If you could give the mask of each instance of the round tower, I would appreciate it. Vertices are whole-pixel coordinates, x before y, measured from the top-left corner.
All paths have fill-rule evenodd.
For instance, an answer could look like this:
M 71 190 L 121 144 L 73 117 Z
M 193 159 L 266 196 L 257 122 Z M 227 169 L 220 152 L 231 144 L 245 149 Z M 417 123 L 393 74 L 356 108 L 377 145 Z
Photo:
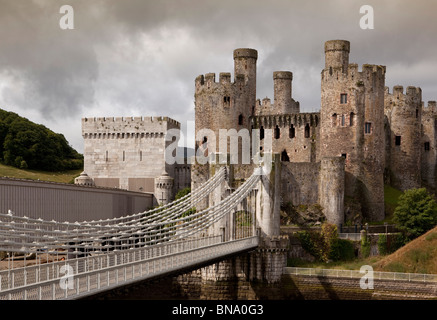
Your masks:
M 387 135 L 388 152 L 386 165 L 389 170 L 390 184 L 395 187 L 404 191 L 408 189 L 421 187 L 421 164 L 422 146 L 421 139 L 422 97 L 420 88 L 409 86 L 404 94 L 404 86 L 394 86 L 392 95 L 386 87 L 385 98 L 385 114 L 388 120 L 389 124 Z
M 350 42 L 345 40 L 333 40 L 325 42 L 325 69 L 333 68 L 331 70 L 335 68 L 341 68 L 345 72 L 347 71 L 349 60 L 350 46 Z
M 277 71 L 273 73 L 274 87 L 274 103 L 275 111 L 280 114 L 285 114 L 294 113 L 292 99 L 292 82 L 293 76 L 292 72 L 286 71 Z
M 164 171 L 160 177 L 156 178 L 155 179 L 155 196 L 158 205 L 165 205 L 169 203 L 171 201 L 172 197 L 173 184 L 174 178 L 170 177 L 168 173 Z
M 80 176 L 74 179 L 74 183 L 78 185 L 89 186 L 94 186 L 94 180 L 87 175 L 85 171 L 81 173 Z
M 319 204 L 323 207 L 326 218 L 328 222 L 339 226 L 344 223 L 344 191 L 345 186 L 344 182 L 345 174 L 345 162 L 343 157 L 331 157 L 327 158 L 323 158 L 320 165 L 319 198 Z
M 256 66 L 258 55 L 257 50 L 248 48 L 240 48 L 234 50 L 233 54 L 234 60 L 234 76 L 237 77 L 237 75 L 244 75 L 244 79 L 245 83 L 248 87 L 248 101 L 250 104 L 250 106 L 255 105 L 256 99 L 256 73 L 257 69 Z
M 334 40 L 325 43 L 325 67 L 321 74 L 320 149 L 320 158 L 338 156 L 345 158 L 345 195 L 360 202 L 362 209 L 363 217 L 369 221 L 381 221 L 384 217 L 384 182 L 383 177 L 384 171 L 385 153 L 384 112 L 385 70 L 384 66 L 364 64 L 360 73 L 357 64 L 349 64 L 349 57 L 350 45 L 348 41 Z

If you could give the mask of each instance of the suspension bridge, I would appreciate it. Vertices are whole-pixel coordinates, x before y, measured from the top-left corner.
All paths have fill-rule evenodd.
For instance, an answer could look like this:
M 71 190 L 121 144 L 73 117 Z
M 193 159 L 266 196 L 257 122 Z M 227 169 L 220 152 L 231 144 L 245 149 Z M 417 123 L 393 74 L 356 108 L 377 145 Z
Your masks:
M 68 222 L 50 221 L 19 216 L 12 213 L 0 214 L 0 251 L 8 252 L 8 258 L 2 262 L 4 267 L 0 272 L 0 300 L 43 300 L 78 299 L 132 283 L 196 267 L 256 248 L 259 243 L 256 221 L 257 193 L 258 184 L 262 180 L 260 172 L 256 172 L 235 190 L 222 193 L 217 201 L 211 201 L 208 207 L 197 212 L 194 208 L 206 199 L 213 197 L 217 190 L 222 190 L 227 178 L 227 167 L 221 167 L 211 178 L 189 194 L 171 203 L 148 211 L 111 219 L 95 221 Z

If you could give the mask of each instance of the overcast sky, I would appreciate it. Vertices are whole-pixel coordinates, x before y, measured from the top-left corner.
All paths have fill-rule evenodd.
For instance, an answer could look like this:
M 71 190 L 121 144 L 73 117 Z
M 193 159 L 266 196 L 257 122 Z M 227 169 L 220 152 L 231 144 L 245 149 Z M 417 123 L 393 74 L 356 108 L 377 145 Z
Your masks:
M 320 107 L 320 73 L 324 66 L 324 41 L 335 39 L 345 39 L 351 42 L 350 61 L 361 65 L 367 63 L 387 66 L 386 85 L 418 86 L 422 88 L 424 101 L 437 100 L 437 2 L 427 0 L 395 0 L 377 1 L 333 0 L 271 0 L 267 1 L 249 0 L 47 0 L 0 0 L 0 108 L 18 113 L 32 121 L 43 124 L 56 132 L 64 134 L 67 139 L 79 152 L 84 152 L 81 134 L 81 118 L 105 116 L 169 116 L 181 122 L 184 129 L 194 118 L 194 80 L 196 76 L 211 72 L 233 72 L 233 50 L 237 48 L 253 48 L 258 50 L 257 98 L 269 96 L 273 101 L 273 72 L 282 70 L 293 71 L 293 99 L 300 101 L 301 111 L 318 111 Z M 374 30 L 361 30 L 359 23 L 361 16 L 360 7 L 364 5 L 371 5 L 374 10 Z M 59 23 L 64 14 L 58 12 L 63 4 L 71 5 L 74 10 L 74 30 L 62 30 Z

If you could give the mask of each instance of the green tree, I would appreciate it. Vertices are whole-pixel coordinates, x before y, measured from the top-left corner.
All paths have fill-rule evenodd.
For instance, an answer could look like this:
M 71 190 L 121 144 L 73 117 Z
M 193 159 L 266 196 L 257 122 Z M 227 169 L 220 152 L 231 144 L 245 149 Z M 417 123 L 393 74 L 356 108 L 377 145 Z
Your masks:
M 421 188 L 415 189 L 406 190 L 399 198 L 398 205 L 394 212 L 394 221 L 400 231 L 402 231 L 407 238 L 411 240 L 421 235 L 432 228 L 437 224 L 437 204 L 433 196 L 430 195 L 425 188 Z

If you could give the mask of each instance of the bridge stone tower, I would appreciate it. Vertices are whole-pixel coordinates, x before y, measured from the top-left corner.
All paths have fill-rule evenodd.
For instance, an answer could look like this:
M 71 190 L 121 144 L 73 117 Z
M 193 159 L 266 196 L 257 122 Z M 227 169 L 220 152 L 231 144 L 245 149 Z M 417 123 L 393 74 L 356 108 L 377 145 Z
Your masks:
M 325 66 L 321 74 L 321 101 L 320 158 L 326 157 L 341 156 L 345 158 L 345 195 L 354 198 L 361 203 L 362 211 L 367 219 L 373 221 L 381 221 L 384 217 L 384 183 L 383 178 L 385 157 L 384 112 L 385 66 L 363 64 L 362 71 L 358 71 L 358 65 L 349 63 L 350 42 L 342 40 L 333 40 L 325 42 Z
M 174 183 L 174 179 L 172 177 L 171 178 L 167 172 L 163 172 L 161 176 L 157 177 L 155 180 L 155 195 L 158 205 L 166 205 L 172 200 L 173 196 L 172 192 Z

